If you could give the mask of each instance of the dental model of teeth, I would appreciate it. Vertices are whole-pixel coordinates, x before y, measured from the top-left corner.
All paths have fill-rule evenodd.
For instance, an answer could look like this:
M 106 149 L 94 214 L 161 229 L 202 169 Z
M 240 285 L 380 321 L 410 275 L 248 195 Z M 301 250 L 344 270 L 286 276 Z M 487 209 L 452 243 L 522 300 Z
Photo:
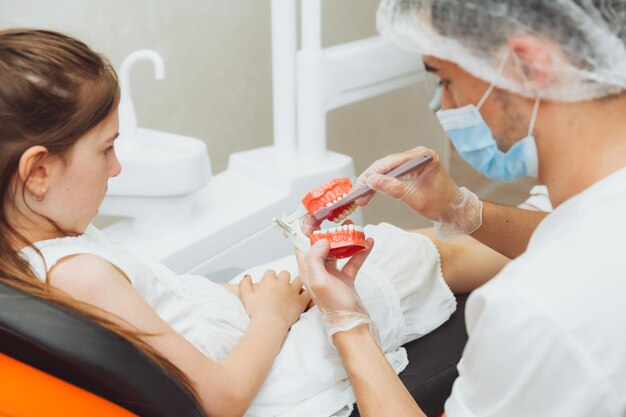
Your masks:
M 330 181 L 316 188 L 310 192 L 302 199 L 302 203 L 309 213 L 312 215 L 321 208 L 330 206 L 345 198 L 352 188 L 352 184 L 348 178 L 338 178 Z M 354 202 L 332 211 L 326 219 L 338 223 L 346 218 L 355 211 L 358 206 Z
M 363 229 L 359 226 L 350 224 L 331 228 L 318 230 L 309 235 L 311 245 L 322 239 L 328 240 L 330 244 L 330 248 L 329 257 L 333 257 L 339 259 L 350 257 L 357 253 L 367 249 L 368 247 Z
M 330 244 L 330 248 L 329 257 L 333 257 L 339 259 L 349 257 L 368 248 L 365 238 L 365 235 L 362 227 L 351 224 L 345 224 L 341 226 L 318 230 L 309 235 L 311 245 L 322 239 L 328 240 Z M 302 199 L 302 203 L 311 216 L 321 208 L 330 206 L 345 198 L 352 188 L 351 181 L 347 178 L 336 178 L 316 188 L 310 192 Z M 354 202 L 330 212 L 326 219 L 338 223 L 342 221 L 356 210 L 357 206 Z

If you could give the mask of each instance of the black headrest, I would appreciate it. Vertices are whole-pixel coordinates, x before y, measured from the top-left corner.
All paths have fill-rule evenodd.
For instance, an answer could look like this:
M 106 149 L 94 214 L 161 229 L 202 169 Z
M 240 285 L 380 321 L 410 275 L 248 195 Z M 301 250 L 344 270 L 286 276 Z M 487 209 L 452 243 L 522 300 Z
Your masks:
M 205 417 L 198 403 L 181 383 L 135 347 L 114 333 L 87 319 L 56 305 L 25 293 L 0 282 L 0 352 L 115 403 L 138 415 L 148 417 Z

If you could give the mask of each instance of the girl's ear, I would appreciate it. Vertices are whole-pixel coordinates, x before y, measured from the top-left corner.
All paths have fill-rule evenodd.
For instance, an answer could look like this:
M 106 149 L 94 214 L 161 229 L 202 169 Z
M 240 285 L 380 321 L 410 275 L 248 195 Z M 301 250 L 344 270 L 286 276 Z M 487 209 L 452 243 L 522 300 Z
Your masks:
M 48 183 L 50 175 L 50 168 L 47 162 L 48 150 L 42 146 L 33 146 L 26 150 L 20 159 L 18 169 L 19 180 L 24 184 L 27 191 L 33 195 L 40 196 L 45 193 L 48 187 Z

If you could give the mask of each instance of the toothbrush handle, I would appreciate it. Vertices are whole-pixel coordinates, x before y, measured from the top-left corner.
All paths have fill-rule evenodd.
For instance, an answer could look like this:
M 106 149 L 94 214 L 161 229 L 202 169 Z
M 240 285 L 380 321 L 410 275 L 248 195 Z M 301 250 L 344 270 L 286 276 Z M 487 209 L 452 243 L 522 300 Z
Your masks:
M 433 157 L 432 153 L 429 151 L 427 151 L 417 157 L 410 160 L 397 167 L 385 174 L 387 176 L 398 178 L 411 172 L 423 166 L 432 161 Z

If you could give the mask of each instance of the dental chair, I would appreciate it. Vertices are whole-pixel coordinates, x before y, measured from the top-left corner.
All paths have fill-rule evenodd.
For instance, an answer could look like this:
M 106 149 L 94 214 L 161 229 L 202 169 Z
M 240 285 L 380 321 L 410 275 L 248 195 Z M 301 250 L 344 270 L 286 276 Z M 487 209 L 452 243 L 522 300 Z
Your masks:
M 133 417 L 205 417 L 201 407 L 183 385 L 141 352 L 115 334 L 63 308 L 25 293 L 0 282 L 0 415 L 13 417 L 48 416 Z M 449 321 L 430 334 L 406 345 L 411 364 L 399 375 L 410 392 L 428 416 L 434 416 L 442 411 L 445 399 L 449 396 L 452 384 L 457 375 L 456 366 L 467 338 L 465 331 L 463 314 L 466 296 L 458 296 L 458 309 Z M 359 416 L 358 409 L 351 416 Z
M 191 393 L 176 379 L 141 352 L 112 332 L 63 308 L 25 293 L 0 282 L 0 415 L 14 417 L 54 416 L 73 417 L 83 416 L 98 417 L 205 417 L 204 413 Z

